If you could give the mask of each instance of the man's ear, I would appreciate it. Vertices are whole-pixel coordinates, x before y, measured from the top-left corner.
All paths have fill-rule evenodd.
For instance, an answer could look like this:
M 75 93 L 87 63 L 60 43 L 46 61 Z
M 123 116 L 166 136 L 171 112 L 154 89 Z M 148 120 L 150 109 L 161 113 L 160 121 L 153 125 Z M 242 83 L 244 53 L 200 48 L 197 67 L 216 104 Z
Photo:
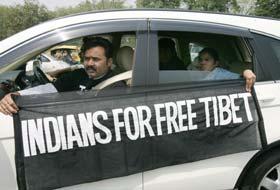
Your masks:
M 111 67 L 113 62 L 113 59 L 111 58 L 110 57 L 107 61 L 108 68 L 109 67 Z

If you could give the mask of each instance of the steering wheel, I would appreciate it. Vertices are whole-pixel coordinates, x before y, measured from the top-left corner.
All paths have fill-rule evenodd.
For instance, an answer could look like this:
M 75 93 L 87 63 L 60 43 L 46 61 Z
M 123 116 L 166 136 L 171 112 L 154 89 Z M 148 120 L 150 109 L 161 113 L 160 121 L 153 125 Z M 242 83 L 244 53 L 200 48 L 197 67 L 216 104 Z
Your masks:
M 41 84 L 51 83 L 50 82 L 50 81 L 45 74 L 39 67 L 40 66 L 36 66 L 33 68 L 34 74 L 34 75 L 37 81 Z

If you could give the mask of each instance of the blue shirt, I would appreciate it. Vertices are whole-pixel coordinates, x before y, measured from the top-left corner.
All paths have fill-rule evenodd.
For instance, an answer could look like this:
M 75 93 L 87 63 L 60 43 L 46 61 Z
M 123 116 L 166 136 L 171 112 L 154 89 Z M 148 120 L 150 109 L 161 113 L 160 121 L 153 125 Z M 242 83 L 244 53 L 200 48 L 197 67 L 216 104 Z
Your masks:
M 216 80 L 237 79 L 241 78 L 239 74 L 231 72 L 227 70 L 217 67 L 218 68 L 216 68 L 209 73 L 203 80 Z

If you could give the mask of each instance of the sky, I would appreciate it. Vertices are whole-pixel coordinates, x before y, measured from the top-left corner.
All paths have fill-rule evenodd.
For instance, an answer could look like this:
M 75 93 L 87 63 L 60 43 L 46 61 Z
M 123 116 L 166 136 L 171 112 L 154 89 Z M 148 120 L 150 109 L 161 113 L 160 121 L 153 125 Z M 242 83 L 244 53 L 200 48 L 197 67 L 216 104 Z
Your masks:
M 57 7 L 61 7 L 74 6 L 79 4 L 81 2 L 86 0 L 38 0 L 41 4 L 45 5 L 48 9 L 53 10 Z M 0 5 L 8 5 L 23 4 L 24 0 L 0 0 Z M 128 6 L 133 5 L 134 5 L 135 1 L 136 0 L 125 0 Z

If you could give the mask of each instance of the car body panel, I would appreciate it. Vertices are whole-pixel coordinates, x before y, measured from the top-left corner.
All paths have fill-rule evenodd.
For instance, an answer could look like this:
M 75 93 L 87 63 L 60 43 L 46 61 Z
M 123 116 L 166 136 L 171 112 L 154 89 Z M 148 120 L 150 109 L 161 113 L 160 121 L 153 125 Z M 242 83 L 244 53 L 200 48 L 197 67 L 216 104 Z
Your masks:
M 255 88 L 256 92 L 258 95 L 258 100 L 261 110 L 264 121 L 264 125 L 267 143 L 270 144 L 276 141 L 279 141 L 280 137 L 280 130 L 278 118 L 280 114 L 279 105 L 280 107 L 280 83 L 278 82 L 270 81 L 272 82 L 260 82 L 256 83 Z
M 258 151 L 249 151 L 246 152 L 217 157 L 190 163 L 162 168 L 155 170 L 144 172 L 144 189 L 147 190 L 159 189 L 166 190 L 172 189 L 176 186 L 176 190 L 187 189 L 200 190 L 204 190 L 205 186 L 200 185 L 203 183 L 207 184 L 207 189 L 211 190 L 224 189 L 233 189 L 234 185 L 243 169 L 247 163 L 254 155 Z
M 1 188 L 3 189 L 12 190 L 17 189 L 16 176 L 14 160 L 14 139 L 10 138 L 12 139 L 4 139 L 6 140 L 0 139 L 0 153 L 1 151 L 0 160 L 0 166 L 1 168 L 0 173 L 1 177 L 0 180 Z

